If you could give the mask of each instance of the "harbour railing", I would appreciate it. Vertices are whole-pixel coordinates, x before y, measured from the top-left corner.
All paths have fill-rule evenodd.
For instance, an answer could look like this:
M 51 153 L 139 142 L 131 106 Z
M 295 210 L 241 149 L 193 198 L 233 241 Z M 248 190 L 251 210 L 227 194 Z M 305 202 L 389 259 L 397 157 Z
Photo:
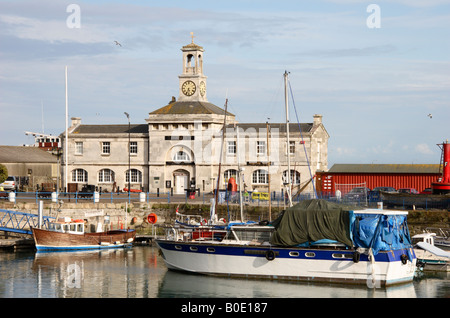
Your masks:
M 118 203 L 122 202 L 135 203 L 148 203 L 152 202 L 169 203 L 175 203 L 210 204 L 212 198 L 215 198 L 214 193 L 204 193 L 186 191 L 185 194 L 174 194 L 171 192 L 106 192 L 44 192 L 38 191 L 34 192 L 6 191 L 0 191 L 0 198 L 10 202 L 33 202 L 37 203 L 40 201 L 58 203 L 65 202 L 76 203 Z M 381 201 L 384 208 L 390 208 L 410 210 L 415 209 L 430 210 L 434 209 L 445 210 L 450 210 L 450 197 L 446 196 L 442 196 L 442 198 L 430 197 L 423 195 L 418 195 L 403 198 L 384 200 L 379 197 L 368 197 L 367 199 L 362 197 L 355 197 L 349 198 L 337 196 L 330 193 L 317 196 L 312 193 L 305 193 L 292 197 L 293 205 L 301 201 L 315 198 L 319 198 L 334 202 L 338 202 L 353 205 L 360 207 L 379 207 Z M 270 201 L 272 207 L 284 208 L 288 206 L 288 199 L 284 192 L 271 191 L 270 198 L 268 193 L 254 191 L 242 193 L 243 205 L 262 206 L 268 206 Z M 240 197 L 238 192 L 232 192 L 221 189 L 218 196 L 218 204 L 227 205 L 240 204 Z

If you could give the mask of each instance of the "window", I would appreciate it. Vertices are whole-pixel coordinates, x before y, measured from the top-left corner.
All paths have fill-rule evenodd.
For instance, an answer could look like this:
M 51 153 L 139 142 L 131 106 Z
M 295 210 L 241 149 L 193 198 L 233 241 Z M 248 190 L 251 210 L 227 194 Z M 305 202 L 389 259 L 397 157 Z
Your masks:
M 182 151 L 177 151 L 179 152 L 176 152 L 173 158 L 173 161 L 177 161 L 182 162 L 190 161 L 190 157 L 189 156 L 186 152 Z
M 257 146 L 257 155 L 265 155 L 266 153 L 266 142 L 264 141 L 257 141 L 256 148 Z
M 104 170 L 100 170 L 98 176 L 98 182 L 101 183 L 113 183 L 115 179 L 114 177 L 114 173 L 112 170 L 108 169 L 102 169 Z
M 252 180 L 253 184 L 267 184 L 268 182 L 268 176 L 267 171 L 260 169 L 255 171 L 254 171 L 252 175 Z
M 298 184 L 300 184 L 300 173 L 294 170 L 291 170 L 290 173 L 291 183 L 295 185 Z M 286 169 L 283 173 L 283 180 L 282 178 L 283 183 L 288 183 L 289 181 L 287 171 Z
M 236 153 L 236 141 L 228 141 L 227 154 L 230 155 L 235 155 Z
M 237 180 L 237 173 L 238 171 L 233 169 L 229 169 L 224 172 L 224 183 L 227 184 L 229 179 L 232 177 L 233 178 L 236 180 Z
M 289 154 L 295 154 L 295 141 L 290 141 Z
M 83 142 L 75 142 L 75 154 L 78 155 L 82 155 L 83 153 Z
M 102 154 L 108 154 L 109 156 L 110 152 L 110 142 L 102 142 Z
M 130 142 L 130 154 L 137 154 L 138 152 L 138 146 L 137 142 Z
M 141 183 L 142 181 L 142 174 L 139 170 L 135 169 L 131 169 L 131 183 Z M 129 169 L 126 173 L 126 183 L 130 182 L 129 181 L 129 171 L 130 171 Z
M 89 182 L 88 181 L 88 172 L 83 169 L 76 169 L 72 171 L 72 182 L 85 183 Z

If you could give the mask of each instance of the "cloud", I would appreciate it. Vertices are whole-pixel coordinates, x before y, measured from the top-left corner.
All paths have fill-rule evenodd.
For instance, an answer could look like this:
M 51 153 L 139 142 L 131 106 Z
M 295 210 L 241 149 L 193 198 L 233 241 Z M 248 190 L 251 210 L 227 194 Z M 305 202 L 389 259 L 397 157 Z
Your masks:
M 386 45 L 382 45 L 366 47 L 358 48 L 333 49 L 320 50 L 316 50 L 302 53 L 302 55 L 310 55 L 318 57 L 351 57 L 374 56 L 378 56 L 391 53 L 395 51 L 396 47 L 387 43 Z
M 415 151 L 421 154 L 428 155 L 434 154 L 434 152 L 430 149 L 428 144 L 421 143 L 423 144 L 417 144 L 415 147 Z
M 6 28 L 6 34 L 13 35 L 21 39 L 36 40 L 52 43 L 63 42 L 73 42 L 89 44 L 89 43 L 110 42 L 111 39 L 108 33 L 85 22 L 81 28 L 69 28 L 66 24 L 66 20 L 62 19 L 56 20 L 45 20 L 14 15 L 1 14 L 0 17 L 0 22 L 3 27 Z

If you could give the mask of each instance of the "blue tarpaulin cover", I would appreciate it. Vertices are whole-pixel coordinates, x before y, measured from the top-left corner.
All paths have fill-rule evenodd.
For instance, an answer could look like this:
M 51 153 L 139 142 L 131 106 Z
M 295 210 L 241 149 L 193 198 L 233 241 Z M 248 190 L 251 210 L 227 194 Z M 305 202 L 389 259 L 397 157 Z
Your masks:
M 379 214 L 375 213 L 365 213 L 361 210 L 356 210 L 352 207 L 317 199 L 303 201 L 296 205 L 286 210 L 271 224 L 276 228 L 271 238 L 271 244 L 289 246 L 304 245 L 311 245 L 323 240 L 339 242 L 351 247 L 372 248 L 374 256 L 380 251 L 405 249 L 411 260 L 410 250 L 411 242 L 405 214 L 398 214 L 384 213 L 381 209 Z

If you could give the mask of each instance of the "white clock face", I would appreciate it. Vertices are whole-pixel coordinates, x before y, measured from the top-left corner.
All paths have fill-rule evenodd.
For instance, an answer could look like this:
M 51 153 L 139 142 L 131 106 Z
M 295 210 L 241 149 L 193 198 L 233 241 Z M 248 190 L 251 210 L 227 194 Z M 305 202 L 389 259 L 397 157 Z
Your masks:
M 206 86 L 205 82 L 201 81 L 203 82 L 200 82 L 199 86 L 199 90 L 202 97 L 204 97 L 206 92 Z
M 182 85 L 182 92 L 187 96 L 191 96 L 195 93 L 196 89 L 196 87 L 195 83 L 189 80 L 187 81 L 185 81 Z

